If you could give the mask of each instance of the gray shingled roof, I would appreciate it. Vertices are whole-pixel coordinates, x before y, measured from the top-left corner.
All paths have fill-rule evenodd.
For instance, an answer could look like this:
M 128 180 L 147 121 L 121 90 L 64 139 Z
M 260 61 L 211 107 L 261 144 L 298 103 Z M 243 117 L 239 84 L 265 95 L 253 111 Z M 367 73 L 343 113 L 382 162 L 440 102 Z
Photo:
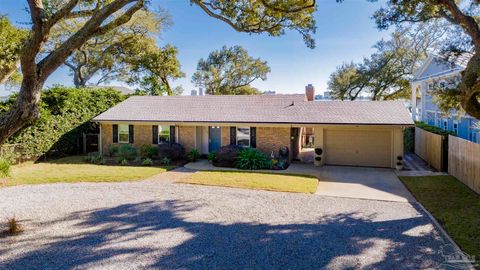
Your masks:
M 261 95 L 258 96 L 133 96 L 94 118 L 93 121 L 137 121 L 160 122 L 201 122 L 224 123 L 267 123 L 320 124 L 362 124 L 385 125 L 414 125 L 409 113 L 401 101 L 305 101 L 304 95 Z

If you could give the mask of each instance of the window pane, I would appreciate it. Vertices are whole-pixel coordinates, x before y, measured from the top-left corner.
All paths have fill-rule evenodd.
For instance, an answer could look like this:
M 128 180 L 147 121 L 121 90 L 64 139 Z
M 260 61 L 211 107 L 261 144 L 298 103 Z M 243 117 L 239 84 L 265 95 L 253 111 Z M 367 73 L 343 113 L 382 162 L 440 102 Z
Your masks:
M 251 146 L 250 145 L 250 128 L 248 127 L 238 127 L 237 130 L 237 145 L 247 147 Z
M 170 127 L 168 126 L 159 126 L 159 138 L 158 140 L 159 144 L 169 143 L 170 139 Z
M 122 124 L 118 125 L 118 134 L 119 142 L 128 143 L 129 141 L 129 125 L 127 124 Z

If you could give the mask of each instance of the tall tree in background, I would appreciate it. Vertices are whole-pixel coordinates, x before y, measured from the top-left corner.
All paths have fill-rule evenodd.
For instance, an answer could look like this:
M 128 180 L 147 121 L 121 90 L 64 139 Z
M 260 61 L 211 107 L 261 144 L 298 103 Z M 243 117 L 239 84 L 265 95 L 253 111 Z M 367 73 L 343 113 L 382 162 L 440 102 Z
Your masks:
M 127 82 L 131 85 L 151 89 L 148 91 L 158 94 L 173 94 L 168 79 L 176 79 L 183 76 L 177 57 L 177 49 L 169 45 L 164 48 L 157 47 L 155 37 L 159 35 L 161 30 L 171 23 L 169 15 L 162 11 L 156 13 L 142 10 L 135 13 L 130 21 L 103 35 L 95 36 L 86 42 L 65 61 L 65 65 L 70 68 L 73 78 L 73 82 L 76 87 L 82 87 L 91 84 L 98 85 L 107 83 L 112 80 Z M 60 22 L 52 31 L 51 50 L 74 33 L 84 24 L 85 18 L 81 17 Z M 152 80 L 152 73 L 161 78 L 159 81 Z
M 456 57 L 464 53 L 473 53 L 465 69 L 462 73 L 462 78 L 457 88 L 442 92 L 440 96 L 440 103 L 457 104 L 473 117 L 480 119 L 480 32 L 479 19 L 480 2 L 477 0 L 465 0 L 461 1 L 449 0 L 389 0 L 386 7 L 378 10 L 374 15 L 377 25 L 380 29 L 385 29 L 392 25 L 401 25 L 405 23 L 413 23 L 442 20 L 449 23 L 457 28 L 459 34 L 452 36 L 448 41 L 448 45 L 444 48 L 443 53 L 447 58 Z
M 23 44 L 28 35 L 28 31 L 23 29 L 19 29 L 11 24 L 7 17 L 0 15 L 0 84 L 5 83 L 10 80 L 18 81 L 21 76 L 18 71 L 18 68 L 20 64 L 20 60 L 19 55 Z
M 93 37 L 103 35 L 128 22 L 136 12 L 145 8 L 145 0 L 44 0 L 27 0 L 32 24 L 29 36 L 22 46 L 19 56 L 21 68 L 21 72 L 23 77 L 18 97 L 7 113 L 0 115 L 0 144 L 14 133 L 38 117 L 39 112 L 38 107 L 41 91 L 46 80 L 58 67 L 62 65 L 71 54 Z M 312 15 L 316 7 L 315 0 L 302 0 L 254 1 L 192 0 L 193 4 L 199 7 L 208 15 L 226 23 L 238 32 L 255 33 L 267 33 L 273 36 L 279 36 L 284 34 L 287 29 L 299 32 L 302 36 L 308 47 L 314 47 L 314 42 L 311 34 L 315 32 L 315 22 Z M 43 56 L 39 57 L 51 34 L 52 28 L 65 19 L 85 17 L 85 24 L 52 51 Z
M 258 90 L 249 85 L 257 79 L 266 80 L 266 76 L 270 69 L 265 61 L 258 58 L 256 59 L 248 55 L 248 52 L 240 46 L 236 46 L 228 48 L 224 45 L 221 50 L 216 50 L 210 53 L 207 59 L 200 59 L 196 71 L 192 77 L 192 81 L 197 87 L 205 89 L 206 93 L 212 95 L 237 95 L 260 94 Z
M 414 72 L 426 58 L 429 50 L 436 48 L 443 39 L 448 29 L 442 24 L 423 24 L 413 29 L 401 29 L 394 32 L 389 40 L 381 40 L 373 47 L 377 50 L 370 57 L 366 58 L 360 63 L 343 64 L 331 75 L 328 84 L 329 89 L 333 98 L 344 100 L 354 100 L 360 96 L 365 95 L 369 96 L 373 100 L 388 100 L 402 98 L 408 98 L 411 92 L 410 83 Z

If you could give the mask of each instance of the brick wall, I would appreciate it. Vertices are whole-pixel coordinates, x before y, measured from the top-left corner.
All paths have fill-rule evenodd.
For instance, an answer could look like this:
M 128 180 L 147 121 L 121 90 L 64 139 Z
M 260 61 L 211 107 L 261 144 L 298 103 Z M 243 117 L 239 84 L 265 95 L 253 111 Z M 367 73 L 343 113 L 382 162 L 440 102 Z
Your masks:
M 258 149 L 270 156 L 272 150 L 277 158 L 279 149 L 283 146 L 287 146 L 291 152 L 290 145 L 290 128 L 286 127 L 287 128 L 279 127 L 257 127 L 256 130 L 257 134 L 256 135 L 257 150 Z
M 179 143 L 184 146 L 185 149 L 187 153 L 191 150 L 195 148 L 196 134 L 196 127 L 194 126 L 179 126 L 177 127 L 178 131 L 178 143 Z
M 281 146 L 286 146 L 290 148 L 290 128 L 270 127 L 256 127 L 257 137 L 256 139 L 257 143 L 257 148 L 268 155 L 272 152 L 273 150 L 276 157 Z M 178 142 L 184 146 L 187 152 L 194 148 L 195 148 L 196 136 L 196 126 L 177 126 L 178 132 Z M 152 130 L 151 125 L 134 125 L 134 146 L 137 148 L 144 144 L 152 144 Z M 112 124 L 101 124 L 102 133 L 101 135 L 102 141 L 103 151 L 104 155 L 108 153 L 108 145 L 112 144 Z M 221 127 L 222 131 L 222 146 L 230 144 L 230 127 Z
M 134 125 L 134 142 L 133 146 L 138 149 L 144 144 L 149 144 L 153 145 L 152 142 L 152 129 L 151 125 Z M 113 135 L 112 137 L 113 128 L 111 124 L 101 124 L 102 135 L 101 133 L 103 153 L 106 154 L 108 153 L 108 146 L 113 143 Z M 116 143 L 114 145 L 120 145 L 122 144 Z

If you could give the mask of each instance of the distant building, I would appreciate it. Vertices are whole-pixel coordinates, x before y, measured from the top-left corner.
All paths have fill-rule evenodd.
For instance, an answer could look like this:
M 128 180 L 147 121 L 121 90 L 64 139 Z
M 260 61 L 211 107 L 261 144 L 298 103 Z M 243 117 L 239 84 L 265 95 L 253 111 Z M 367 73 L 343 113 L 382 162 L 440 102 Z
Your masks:
M 411 101 L 412 105 L 412 118 L 416 121 L 421 121 L 426 123 L 449 131 L 453 131 L 457 136 L 470 141 L 480 143 L 480 128 L 478 127 L 479 121 L 467 114 L 460 114 L 453 110 L 449 113 L 442 112 L 435 103 L 433 90 L 439 85 L 451 83 L 460 79 L 461 73 L 465 68 L 471 55 L 467 54 L 457 58 L 454 63 L 449 63 L 442 59 L 442 57 L 433 55 L 429 56 L 422 66 L 417 70 L 411 83 L 412 93 L 412 97 Z
M 197 90 L 191 90 L 191 96 L 197 96 Z
M 267 91 L 263 92 L 263 95 L 275 95 L 276 93 L 276 91 Z

